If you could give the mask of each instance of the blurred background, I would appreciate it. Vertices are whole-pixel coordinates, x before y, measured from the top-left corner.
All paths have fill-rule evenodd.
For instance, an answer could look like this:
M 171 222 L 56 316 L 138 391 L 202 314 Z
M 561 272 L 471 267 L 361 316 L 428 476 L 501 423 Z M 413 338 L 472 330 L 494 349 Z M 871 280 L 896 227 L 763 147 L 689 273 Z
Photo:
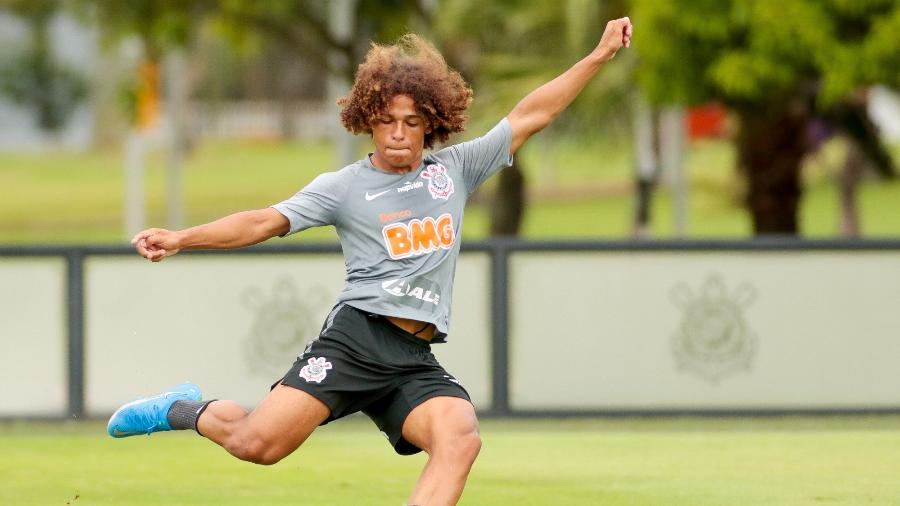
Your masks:
M 515 162 L 469 199 L 456 278 L 450 343 L 433 347 L 442 364 L 465 384 L 480 414 L 500 418 L 485 425 L 485 447 L 465 498 L 476 504 L 842 504 L 898 504 L 900 378 L 900 5 L 898 0 L 141 0 L 0 0 L 0 410 L 0 503 L 69 505 L 81 496 L 110 504 L 360 504 L 398 504 L 422 462 L 394 458 L 368 425 L 334 424 L 266 479 L 196 438 L 133 438 L 125 444 L 107 438 L 100 423 L 58 424 L 67 419 L 103 420 L 122 403 L 189 379 L 203 386 L 206 398 L 228 398 L 252 408 L 316 333 L 344 282 L 344 261 L 330 226 L 237 252 L 193 252 L 150 265 L 125 244 L 144 227 L 181 228 L 282 201 L 316 177 L 365 156 L 371 139 L 350 136 L 339 126 L 337 105 L 372 42 L 390 43 L 411 30 L 429 38 L 476 91 L 468 128 L 450 144 L 484 134 L 532 90 L 565 70 L 595 48 L 607 20 L 629 14 L 636 28 L 632 48 L 620 51 L 563 115 L 520 150 Z M 804 415 L 815 417 L 741 421 L 735 416 Z M 530 418 L 577 417 L 583 420 L 536 422 Z M 110 477 L 110 462 L 131 478 Z M 345 463 L 366 471 L 348 478 Z M 617 423 L 609 415 L 640 415 Z
M 166 352 L 156 336 L 195 351 L 169 363 L 168 375 L 193 370 L 198 382 L 220 385 L 249 406 L 318 328 L 342 284 L 343 266 L 332 227 L 307 231 L 246 255 L 179 257 L 151 270 L 124 245 L 135 232 L 150 226 L 181 228 L 286 199 L 322 172 L 335 170 L 365 155 L 371 139 L 350 136 L 339 126 L 336 100 L 348 91 L 357 66 L 373 42 L 390 43 L 409 31 L 423 33 L 476 90 L 469 128 L 451 143 L 481 135 L 527 94 L 593 50 L 608 20 L 628 14 L 635 24 L 634 46 L 619 53 L 566 112 L 470 201 L 464 231 L 468 248 L 460 261 L 454 312 L 459 342 L 439 354 L 469 385 L 479 409 L 496 413 L 625 411 L 896 409 L 900 400 L 890 391 L 864 388 L 871 383 L 889 384 L 897 375 L 885 360 L 897 355 L 900 231 L 900 94 L 900 3 L 893 0 L 696 1 L 614 0 L 519 1 L 419 0 L 360 1 L 3 0 L 0 10 L 0 280 L 6 289 L 0 300 L 6 378 L 19 383 L 36 374 L 26 356 L 56 360 L 52 393 L 38 401 L 26 396 L 0 410 L 8 414 L 103 416 L 135 391 L 156 390 L 153 360 L 135 366 L 132 359 Z M 586 353 L 571 360 L 568 378 L 538 379 L 525 373 L 541 367 L 545 337 Z M 803 382 L 791 378 L 802 347 L 815 347 L 824 359 L 806 366 Z M 190 358 L 218 345 L 232 367 L 192 364 Z M 571 330 L 583 327 L 598 338 L 587 345 Z M 598 385 L 581 394 L 566 391 L 574 383 Z M 543 314 L 567 314 L 565 326 Z M 647 387 L 647 382 L 670 385 L 663 393 Z M 830 367 L 844 369 L 841 375 L 820 376 Z M 114 345 L 129 335 L 129 348 Z
M 522 149 L 515 168 L 494 179 L 470 204 L 464 236 L 518 235 L 527 238 L 746 238 L 766 234 L 819 238 L 900 237 L 900 184 L 896 179 L 900 139 L 900 41 L 900 9 L 894 0 L 715 1 L 594 0 L 477 2 L 468 0 L 204 1 L 1 0 L 0 11 L 0 244 L 121 243 L 144 226 L 184 227 L 244 209 L 263 207 L 287 198 L 321 172 L 334 170 L 366 153 L 369 139 L 349 137 L 338 125 L 336 99 L 345 93 L 371 41 L 389 43 L 410 30 L 430 38 L 476 90 L 469 128 L 451 143 L 480 135 L 506 114 L 526 93 L 570 66 L 595 47 L 607 19 L 629 14 L 637 27 L 633 48 L 620 52 L 561 118 Z M 314 230 L 290 240 L 334 242 L 333 229 Z
M 0 4 L 0 198 L 0 318 L 8 381 L 22 382 L 36 373 L 23 354 L 57 362 L 53 394 L 36 404 L 27 395 L 0 413 L 103 415 L 136 391 L 157 389 L 152 359 L 133 365 L 133 357 L 166 353 L 157 336 L 202 355 L 211 346 L 233 362 L 227 372 L 210 363 L 194 379 L 224 386 L 249 406 L 318 328 L 343 282 L 343 266 L 332 226 L 311 230 L 238 256 L 182 256 L 150 269 L 125 244 L 134 233 L 148 226 L 181 228 L 286 199 L 322 172 L 335 170 L 365 155 L 371 139 L 350 136 L 339 126 L 336 100 L 348 91 L 357 66 L 373 42 L 390 43 L 411 30 L 430 38 L 476 90 L 469 128 L 451 143 L 483 134 L 533 89 L 556 76 L 595 48 L 607 20 L 629 14 L 635 25 L 634 44 L 617 55 L 558 120 L 524 147 L 514 166 L 501 172 L 470 200 L 464 232 L 467 247 L 460 261 L 454 312 L 459 341 L 439 353 L 469 384 L 479 409 L 505 414 L 513 411 L 883 409 L 900 407 L 896 394 L 865 385 L 890 383 L 898 373 L 884 360 L 900 355 L 900 261 L 900 185 L 897 166 L 900 142 L 900 3 L 894 0 L 695 1 L 617 0 L 514 1 L 428 0 L 243 1 L 235 0 L 3 0 Z M 540 368 L 545 337 L 588 353 L 572 359 L 569 378 L 537 379 L 524 372 Z M 803 382 L 791 378 L 806 346 L 829 358 L 806 366 Z M 576 378 L 598 389 L 561 394 Z M 188 354 L 167 373 L 197 369 Z M 597 338 L 586 344 L 573 329 L 588 329 Z M 647 384 L 668 383 L 672 391 L 643 390 Z M 565 325 L 541 316 L 567 314 Z M 721 388 L 722 377 L 744 378 Z M 115 346 L 126 335 L 130 347 Z

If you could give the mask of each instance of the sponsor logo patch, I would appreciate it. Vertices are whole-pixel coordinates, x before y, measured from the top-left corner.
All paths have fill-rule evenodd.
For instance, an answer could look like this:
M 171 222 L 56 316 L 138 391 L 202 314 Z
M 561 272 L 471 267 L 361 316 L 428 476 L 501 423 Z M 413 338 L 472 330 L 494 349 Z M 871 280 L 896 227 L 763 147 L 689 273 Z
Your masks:
M 450 196 L 454 193 L 454 186 L 452 180 L 446 172 L 446 167 L 441 164 L 430 164 L 421 172 L 421 177 L 429 180 L 428 189 L 431 194 L 433 199 L 439 199 L 448 200 Z
M 385 190 L 381 192 L 373 194 L 370 194 L 368 191 L 365 193 L 365 197 L 366 201 L 371 201 L 389 192 L 391 190 Z
M 320 383 L 325 379 L 328 370 L 332 369 L 332 364 L 323 357 L 313 357 L 308 359 L 307 364 L 300 371 L 299 376 L 301 377 L 310 383 Z
M 437 306 L 440 301 L 440 291 L 439 286 L 434 283 L 427 280 L 413 280 L 395 279 L 382 282 L 382 288 L 388 293 L 394 296 L 415 299 L 414 304 L 405 304 L 417 307 L 422 307 L 426 302 Z
M 421 220 L 415 218 L 407 223 L 395 223 L 383 227 L 383 235 L 387 250 L 391 258 L 396 260 L 421 255 L 443 249 L 452 249 L 455 239 L 452 215 L 448 213 L 444 213 L 437 218 L 427 217 Z
M 424 183 L 420 181 L 416 181 L 412 182 L 408 181 L 401 186 L 396 188 L 398 193 L 406 193 L 416 189 L 424 187 Z
M 379 220 L 383 223 L 385 223 L 411 217 L 412 215 L 412 211 L 408 209 L 404 210 L 386 213 L 379 213 Z

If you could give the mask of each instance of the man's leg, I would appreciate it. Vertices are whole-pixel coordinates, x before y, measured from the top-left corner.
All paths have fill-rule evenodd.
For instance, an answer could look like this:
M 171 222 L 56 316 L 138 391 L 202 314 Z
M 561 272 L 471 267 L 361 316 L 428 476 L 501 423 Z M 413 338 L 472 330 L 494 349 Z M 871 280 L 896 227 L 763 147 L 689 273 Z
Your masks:
M 429 456 L 427 463 L 409 499 L 409 505 L 432 506 L 455 505 L 461 495 L 471 467 L 480 450 L 481 446 L 478 424 L 473 405 L 467 400 L 454 397 L 434 397 L 424 402 L 411 411 L 403 425 L 402 434 L 406 440 L 427 452 Z
M 306 392 L 284 385 L 277 385 L 250 414 L 233 401 L 212 401 L 197 419 L 197 429 L 200 434 L 220 445 L 227 451 L 239 459 L 265 465 L 274 464 L 297 449 L 306 439 L 330 414 L 329 408 L 322 402 Z

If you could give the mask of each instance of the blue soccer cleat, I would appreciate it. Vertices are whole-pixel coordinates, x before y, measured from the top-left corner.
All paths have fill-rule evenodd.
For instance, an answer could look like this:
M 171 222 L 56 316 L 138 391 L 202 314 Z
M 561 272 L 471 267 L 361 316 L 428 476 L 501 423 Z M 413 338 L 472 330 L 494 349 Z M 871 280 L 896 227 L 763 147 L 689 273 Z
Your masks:
M 202 397 L 200 389 L 197 385 L 190 383 L 183 383 L 160 395 L 152 397 L 139 399 L 128 403 L 119 408 L 110 418 L 107 429 L 109 436 L 116 438 L 120 438 L 143 434 L 149 435 L 154 432 L 171 430 L 167 417 L 168 411 L 174 402 L 180 400 L 200 401 Z

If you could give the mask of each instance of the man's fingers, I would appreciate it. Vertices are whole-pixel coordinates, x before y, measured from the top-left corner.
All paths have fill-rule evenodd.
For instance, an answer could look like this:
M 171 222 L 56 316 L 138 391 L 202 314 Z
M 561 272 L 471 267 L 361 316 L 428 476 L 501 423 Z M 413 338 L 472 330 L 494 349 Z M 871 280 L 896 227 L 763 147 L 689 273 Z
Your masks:
M 167 255 L 167 251 L 163 249 L 159 249 L 154 251 L 148 252 L 147 258 L 153 262 L 158 262 L 164 259 Z
M 153 262 L 158 262 L 170 255 L 167 246 L 169 235 L 167 230 L 158 228 L 152 228 L 141 231 L 132 238 L 131 243 L 135 248 L 139 255 Z
M 138 233 L 132 238 L 131 243 L 132 245 L 136 245 L 140 240 L 145 239 L 151 236 L 159 231 L 161 229 L 154 228 L 146 229 Z
M 626 17 L 620 19 L 623 23 L 623 27 L 622 31 L 623 35 L 623 44 L 626 48 L 630 46 L 633 30 L 633 26 L 631 23 L 630 18 Z
M 151 252 L 157 249 L 153 242 L 147 238 L 140 238 L 134 245 L 138 252 L 143 256 L 145 256 Z
M 135 245 L 137 252 L 143 257 L 152 261 L 157 261 L 166 256 L 167 251 L 147 239 L 139 239 Z
M 629 17 L 625 17 L 613 20 L 608 22 L 603 38 L 605 40 L 612 44 L 613 51 L 622 47 L 629 47 L 633 31 L 633 27 Z

